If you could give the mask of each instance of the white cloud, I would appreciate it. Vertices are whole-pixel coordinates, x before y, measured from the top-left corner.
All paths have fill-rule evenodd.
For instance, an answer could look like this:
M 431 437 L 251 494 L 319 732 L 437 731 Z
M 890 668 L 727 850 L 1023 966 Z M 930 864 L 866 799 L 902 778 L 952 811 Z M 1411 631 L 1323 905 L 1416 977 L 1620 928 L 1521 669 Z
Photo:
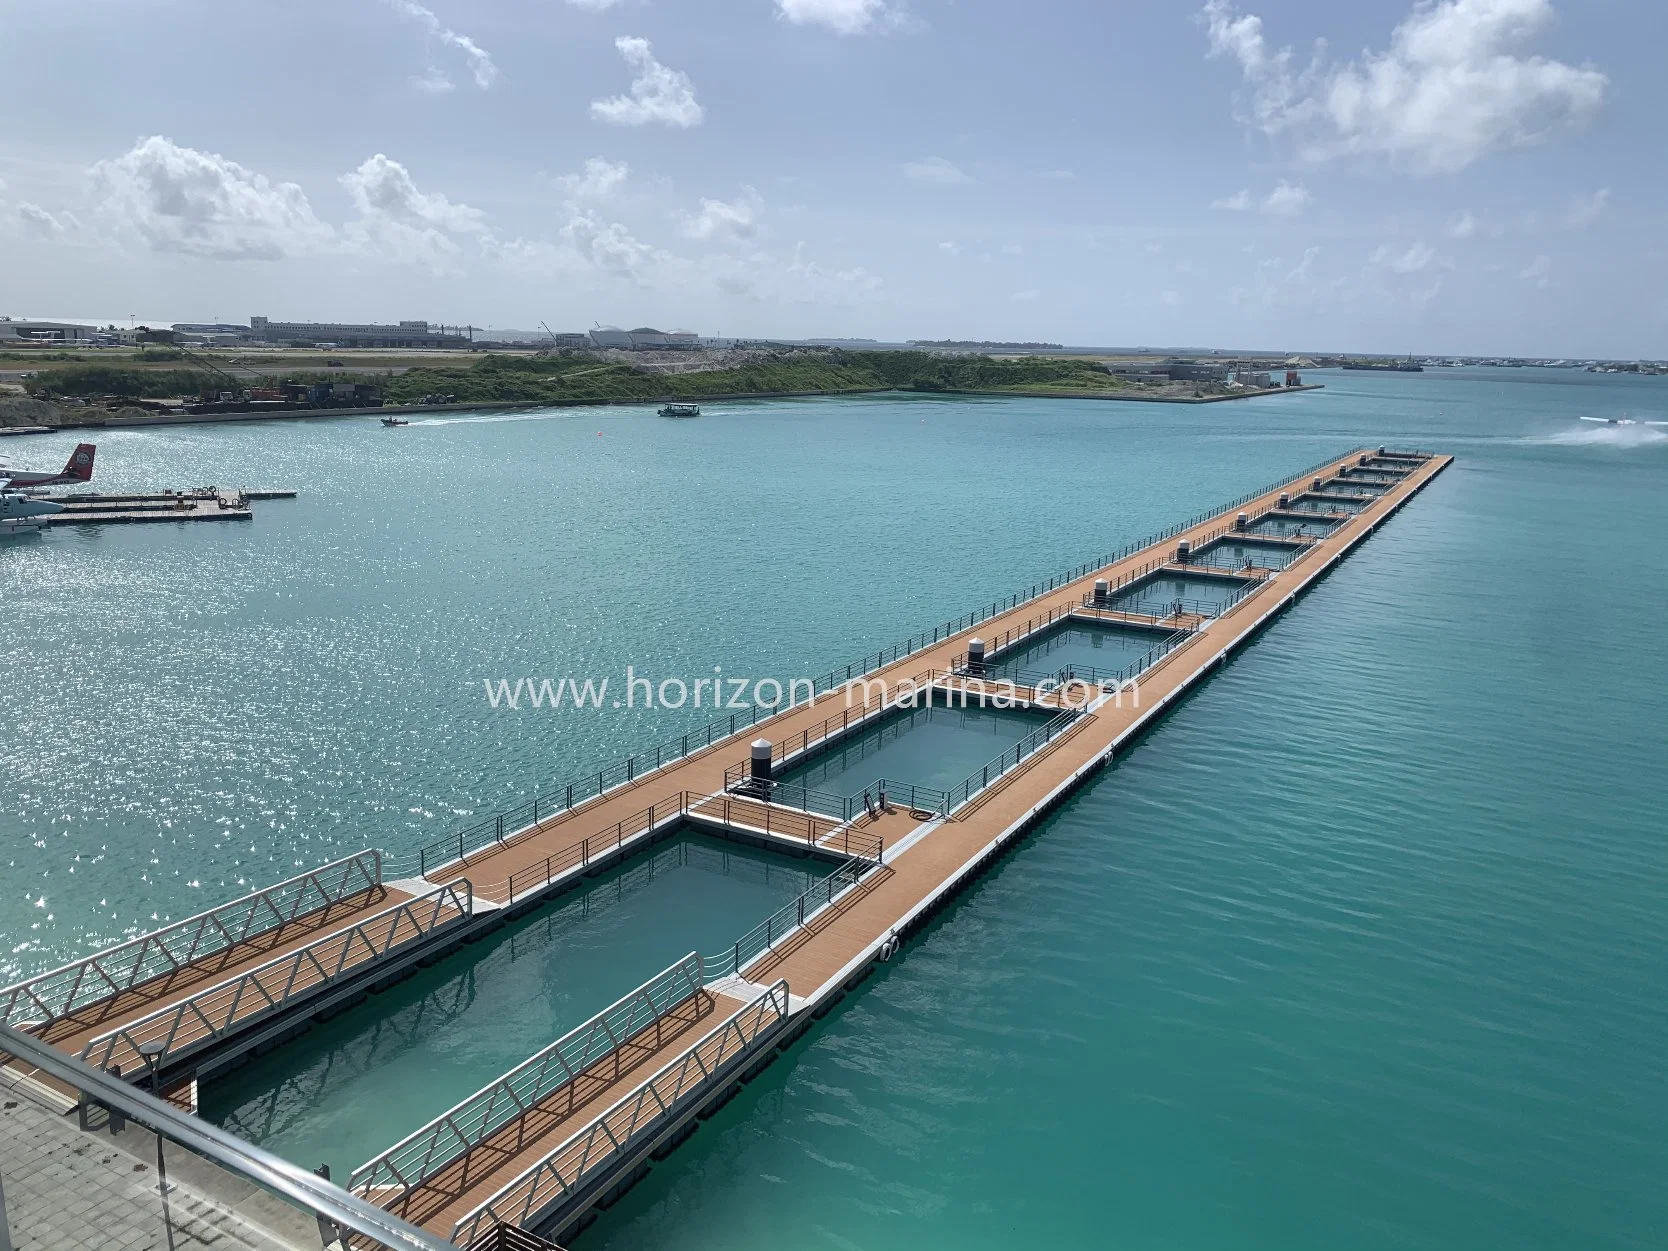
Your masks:
M 1476 234 L 1479 227 L 1476 218 L 1467 210 L 1449 224 L 1446 230 L 1447 236 L 1457 239 L 1467 239 Z
M 483 250 L 518 275 L 535 274 L 548 277 L 576 278 L 586 276 L 623 279 L 637 286 L 664 286 L 687 269 L 685 261 L 637 238 L 624 224 L 603 219 L 592 209 L 575 209 L 554 240 L 520 239 L 501 241 L 490 237 L 483 239 Z
M 569 4 L 575 7 L 595 12 L 600 12 L 608 10 L 618 3 L 618 0 L 566 0 Z
M 1016 302 L 1034 302 L 1040 299 L 1041 293 L 1038 289 L 1025 289 L 1013 293 L 1011 299 Z
M 444 72 L 432 66 L 421 75 L 414 75 L 410 80 L 412 86 L 426 94 L 438 95 L 449 93 L 455 90 L 455 83 Z
M 795 283 L 793 298 L 802 302 L 850 303 L 881 288 L 884 280 L 862 266 L 839 269 L 832 269 L 805 258 L 803 240 L 796 245 L 793 257 L 786 269 L 787 276 Z
M 1294 216 L 1300 214 L 1311 202 L 1312 196 L 1306 187 L 1281 180 L 1262 202 L 1263 212 L 1280 216 Z
M 1387 243 L 1380 246 L 1371 257 L 1372 263 L 1397 274 L 1410 274 L 1424 271 L 1438 261 L 1436 250 L 1420 240 L 1403 249 L 1396 249 Z
M 1180 307 L 1183 303 L 1183 297 L 1176 291 L 1172 289 L 1168 289 L 1161 292 L 1159 296 L 1161 302 L 1167 306 L 1172 307 Z
M 1549 256 L 1540 253 L 1520 273 L 1519 277 L 1540 289 L 1545 289 L 1552 284 L 1552 262 Z
M 1240 212 L 1248 210 L 1251 206 L 1251 197 L 1248 189 L 1243 189 L 1230 196 L 1218 199 L 1212 202 L 1211 209 Z
M 962 249 L 960 244 L 954 241 L 943 241 L 938 244 L 939 249 L 953 257 L 961 255 Z
M 646 283 L 676 258 L 638 239 L 621 223 L 603 221 L 591 212 L 576 214 L 564 228 L 563 239 L 583 262 L 593 267 L 627 279 L 635 283 Z
M 1004 255 L 1017 257 L 1024 254 L 1024 245 L 1016 241 L 1011 241 L 1003 244 L 1000 248 L 1000 252 Z
M 578 202 L 603 200 L 609 198 L 625 181 L 629 173 L 629 166 L 623 162 L 610 162 L 598 156 L 586 160 L 580 173 L 563 176 L 557 180 L 571 200 Z
M 800 241 L 787 259 L 760 250 L 743 256 L 730 252 L 713 253 L 703 258 L 691 271 L 691 278 L 704 289 L 717 288 L 733 296 L 761 303 L 847 306 L 858 304 L 883 286 L 881 278 L 861 266 L 844 269 L 832 268 L 805 257 L 805 244 Z
M 905 175 L 912 181 L 926 184 L 947 185 L 965 184 L 972 181 L 969 175 L 954 164 L 943 158 L 934 156 L 919 162 L 909 163 L 904 166 Z
M 899 15 L 882 0 L 776 0 L 777 14 L 791 23 L 822 25 L 843 35 L 856 34 L 897 25 Z
M 1320 246 L 1307 247 L 1299 263 L 1287 270 L 1284 258 L 1271 257 L 1259 262 L 1254 272 L 1254 287 L 1235 287 L 1229 294 L 1235 304 L 1267 308 L 1313 300 L 1316 283 L 1314 273 L 1315 262 L 1321 252 Z
M 66 225 L 49 212 L 30 202 L 20 201 L 16 207 L 16 214 L 26 233 L 41 239 L 52 239 L 62 236 L 66 231 Z
M 1565 225 L 1571 229 L 1584 229 L 1598 220 L 1607 210 L 1611 196 L 1611 189 L 1604 188 L 1587 195 L 1577 195 L 1572 198 L 1569 211 L 1565 219 Z
M 423 263 L 443 272 L 461 249 L 453 236 L 479 236 L 488 233 L 483 212 L 470 206 L 449 201 L 443 194 L 420 192 L 405 166 L 378 152 L 340 180 L 360 216 L 345 231 L 355 246 L 405 263 Z
M 703 110 L 695 98 L 693 84 L 687 74 L 669 68 L 654 58 L 649 41 L 634 37 L 619 37 L 614 44 L 634 74 L 629 94 L 593 101 L 589 109 L 593 119 L 619 125 L 639 126 L 657 122 L 681 128 L 693 127 L 703 121 Z
M 696 240 L 748 238 L 755 232 L 758 218 L 764 210 L 764 201 L 755 188 L 743 185 L 743 195 L 732 201 L 726 201 L 702 198 L 700 212 L 685 219 L 681 232 L 687 237 Z
M 278 259 L 316 252 L 330 245 L 333 232 L 317 219 L 303 190 L 294 183 L 277 183 L 219 155 L 182 147 L 161 135 L 140 140 L 123 156 L 95 164 L 89 172 L 101 196 L 101 211 L 122 229 L 134 232 L 153 250 L 219 259 Z
M 1351 154 L 1379 154 L 1424 173 L 1457 172 L 1492 151 L 1527 146 L 1588 124 L 1602 105 L 1610 81 L 1603 72 L 1519 52 L 1555 16 L 1550 0 L 1449 0 L 1418 4 L 1392 34 L 1388 52 L 1364 51 L 1356 61 L 1329 65 L 1321 44 L 1309 66 L 1298 70 L 1291 48 L 1270 49 L 1259 16 L 1238 13 L 1228 0 L 1209 0 L 1201 14 L 1208 31 L 1211 55 L 1228 55 L 1238 61 L 1249 89 L 1243 120 L 1270 136 L 1293 137 L 1306 158 L 1320 160 Z
M 386 0 L 387 4 L 399 14 L 421 27 L 431 43 L 452 48 L 463 54 L 477 87 L 483 90 L 490 88 L 498 77 L 498 70 L 490 55 L 470 38 L 445 26 L 434 12 L 413 0 Z M 412 80 L 419 89 L 433 93 L 450 91 L 453 87 L 450 78 L 436 66 L 431 65 L 424 75 Z

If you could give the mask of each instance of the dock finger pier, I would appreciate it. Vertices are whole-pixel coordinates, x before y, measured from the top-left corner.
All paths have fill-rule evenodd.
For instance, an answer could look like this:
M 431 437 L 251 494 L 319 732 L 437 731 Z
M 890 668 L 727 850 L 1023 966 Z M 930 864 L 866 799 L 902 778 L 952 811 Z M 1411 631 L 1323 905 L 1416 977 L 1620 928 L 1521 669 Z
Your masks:
M 732 712 L 408 854 L 365 850 L 0 991 L 4 1022 L 95 1068 L 138 1082 L 195 1111 L 199 1085 L 259 1055 L 274 1056 L 317 1021 L 355 1006 L 421 967 L 466 956 L 466 945 L 691 831 L 812 866 L 808 888 L 719 949 L 689 951 L 538 1051 L 336 1181 L 397 1217 L 459 1247 L 560 1244 L 651 1168 L 677 1168 L 676 1144 L 809 1030 L 1053 807 L 1131 744 L 1449 466 L 1450 456 L 1382 448 L 1358 448 L 1150 539 L 1089 562 L 818 678 L 813 697 L 787 709 Z

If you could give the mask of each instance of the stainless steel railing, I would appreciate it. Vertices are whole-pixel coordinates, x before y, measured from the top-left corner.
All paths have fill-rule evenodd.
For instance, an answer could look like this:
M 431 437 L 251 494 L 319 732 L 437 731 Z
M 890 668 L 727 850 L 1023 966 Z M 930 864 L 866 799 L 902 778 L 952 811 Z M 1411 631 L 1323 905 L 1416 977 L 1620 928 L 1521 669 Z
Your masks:
M 72 1092 L 84 1109 L 103 1109 L 111 1118 L 103 1130 L 115 1131 L 118 1117 L 157 1136 L 156 1159 L 161 1160 L 165 1149 L 178 1159 L 208 1164 L 273 1196 L 317 1222 L 318 1231 L 351 1238 L 354 1247 L 372 1246 L 390 1251 L 456 1251 L 451 1245 L 338 1188 L 326 1180 L 192 1116 L 110 1074 L 98 1071 L 19 1030 L 0 1024 L 0 1053 L 13 1057 L 11 1071 L 30 1076 L 39 1074 Z M 61 1188 L 62 1211 L 86 1205 L 88 1193 L 74 1188 L 67 1173 L 58 1181 L 50 1171 L 33 1167 L 26 1172 Z M 39 1149 L 19 1138 L 8 1138 L 0 1150 L 6 1165 L 8 1188 L 23 1172 L 24 1154 Z M 23 1226 L 20 1205 L 12 1204 L 12 1230 L 27 1243 L 35 1235 L 43 1246 L 59 1244 L 49 1232 Z M 151 1202 L 157 1204 L 153 1221 L 174 1233 L 164 1200 L 152 1187 Z M 52 1117 L 65 1135 L 79 1134 L 72 1119 Z M 125 1229 L 113 1222 L 105 1230 L 113 1246 Z M 162 1230 L 145 1227 L 147 1245 L 158 1245 Z M 130 1156 L 119 1156 L 121 1173 L 130 1176 Z M 102 1156 L 96 1151 L 76 1158 L 96 1161 Z M 295 1251 L 305 1251 L 307 1244 L 297 1241 Z M 100 1143 L 88 1133 L 88 1143 Z
M 87 1041 L 80 1058 L 101 1070 L 117 1066 L 130 1077 L 186 1057 L 274 1015 L 298 999 L 316 994 L 399 948 L 473 915 L 471 884 L 464 879 L 403 902 L 175 1003 Z
M 458 1221 L 451 1232 L 454 1245 L 467 1246 L 496 1223 L 535 1227 L 563 1200 L 574 1195 L 599 1172 L 727 1078 L 737 1059 L 747 1054 L 761 1037 L 790 1015 L 788 983 L 782 979 L 609 1108 L 602 1115 L 515 1178 Z
M 348 1189 L 392 1209 L 401 1198 L 509 1124 L 523 1117 L 556 1090 L 570 1084 L 700 991 L 703 984 L 701 958 L 693 952 L 398 1143 L 354 1170 Z
M 373 890 L 381 884 L 381 852 L 368 850 L 323 866 L 90 956 L 35 976 L 0 990 L 0 1023 L 13 1026 L 41 1024 L 183 969 L 187 965 L 269 932 L 353 896 Z

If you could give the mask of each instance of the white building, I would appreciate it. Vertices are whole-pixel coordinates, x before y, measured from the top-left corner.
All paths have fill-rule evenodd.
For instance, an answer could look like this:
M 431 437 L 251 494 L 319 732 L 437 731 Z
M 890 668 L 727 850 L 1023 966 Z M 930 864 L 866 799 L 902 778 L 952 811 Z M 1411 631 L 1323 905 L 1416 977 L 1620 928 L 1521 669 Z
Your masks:
M 98 331 L 97 327 L 71 323 L 0 319 L 0 343 L 16 345 L 20 343 L 91 346 Z

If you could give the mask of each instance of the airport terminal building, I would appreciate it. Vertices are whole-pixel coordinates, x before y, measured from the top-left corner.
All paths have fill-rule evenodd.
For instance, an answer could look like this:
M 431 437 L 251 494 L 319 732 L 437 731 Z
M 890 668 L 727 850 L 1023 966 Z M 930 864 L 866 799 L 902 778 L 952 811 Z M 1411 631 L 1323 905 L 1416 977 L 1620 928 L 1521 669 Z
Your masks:
M 445 327 L 434 327 L 425 321 L 402 321 L 395 325 L 328 323 L 290 323 L 273 321 L 263 316 L 251 316 L 249 334 L 252 339 L 274 344 L 327 345 L 343 348 L 403 348 L 454 349 L 470 347 L 471 339 L 464 334 L 448 332 Z

